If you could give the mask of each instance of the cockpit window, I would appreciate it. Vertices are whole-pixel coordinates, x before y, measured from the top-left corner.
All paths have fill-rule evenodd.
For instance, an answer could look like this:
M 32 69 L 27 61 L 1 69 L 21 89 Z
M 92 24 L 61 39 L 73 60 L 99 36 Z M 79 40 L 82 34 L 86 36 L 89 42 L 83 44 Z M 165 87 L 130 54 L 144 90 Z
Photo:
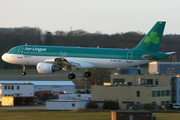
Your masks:
M 13 53 L 13 50 L 9 50 L 8 54 L 9 53 Z

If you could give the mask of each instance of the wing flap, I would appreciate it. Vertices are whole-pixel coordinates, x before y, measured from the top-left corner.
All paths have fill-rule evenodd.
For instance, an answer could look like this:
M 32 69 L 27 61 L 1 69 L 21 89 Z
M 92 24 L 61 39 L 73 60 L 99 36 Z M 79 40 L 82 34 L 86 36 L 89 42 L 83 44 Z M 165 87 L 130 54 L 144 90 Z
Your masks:
M 56 64 L 62 67 L 64 67 L 68 65 L 68 66 L 72 66 L 78 68 L 93 68 L 96 66 L 92 64 L 87 62 L 72 61 L 65 60 L 67 59 L 60 58 L 56 58 L 54 59 L 47 59 L 43 62 L 49 63 Z
M 76 66 L 78 68 L 94 68 L 96 66 L 90 63 L 84 62 L 70 61 L 68 62 L 71 63 L 72 66 Z

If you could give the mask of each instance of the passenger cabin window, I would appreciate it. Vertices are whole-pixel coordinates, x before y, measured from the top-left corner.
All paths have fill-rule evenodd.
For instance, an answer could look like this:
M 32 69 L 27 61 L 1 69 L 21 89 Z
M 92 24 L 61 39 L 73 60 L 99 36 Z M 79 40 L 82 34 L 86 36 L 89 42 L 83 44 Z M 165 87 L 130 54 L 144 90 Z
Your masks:
M 17 86 L 17 90 L 21 89 L 20 88 L 20 86 Z

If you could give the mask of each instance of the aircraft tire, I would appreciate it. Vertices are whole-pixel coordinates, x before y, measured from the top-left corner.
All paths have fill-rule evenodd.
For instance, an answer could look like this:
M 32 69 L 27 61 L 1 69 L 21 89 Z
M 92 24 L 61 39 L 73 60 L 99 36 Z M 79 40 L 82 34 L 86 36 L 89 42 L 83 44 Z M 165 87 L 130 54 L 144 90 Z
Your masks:
M 26 72 L 22 72 L 21 74 L 22 76 L 26 75 Z
M 91 76 L 91 72 L 88 71 L 84 73 L 84 77 L 87 78 Z
M 75 79 L 76 76 L 74 75 L 76 74 L 70 73 L 68 76 L 69 79 L 72 80 L 70 79 Z

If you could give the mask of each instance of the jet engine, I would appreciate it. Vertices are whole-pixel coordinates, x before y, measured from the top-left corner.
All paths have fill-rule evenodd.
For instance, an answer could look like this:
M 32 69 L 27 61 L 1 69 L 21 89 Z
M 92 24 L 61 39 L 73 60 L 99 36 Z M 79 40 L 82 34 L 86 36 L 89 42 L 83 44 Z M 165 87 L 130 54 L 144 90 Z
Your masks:
M 36 68 L 39 74 L 40 73 L 46 74 L 49 73 L 54 73 L 56 71 L 60 71 L 62 68 L 59 66 L 57 66 L 53 64 L 49 63 L 39 62 L 36 67 Z

